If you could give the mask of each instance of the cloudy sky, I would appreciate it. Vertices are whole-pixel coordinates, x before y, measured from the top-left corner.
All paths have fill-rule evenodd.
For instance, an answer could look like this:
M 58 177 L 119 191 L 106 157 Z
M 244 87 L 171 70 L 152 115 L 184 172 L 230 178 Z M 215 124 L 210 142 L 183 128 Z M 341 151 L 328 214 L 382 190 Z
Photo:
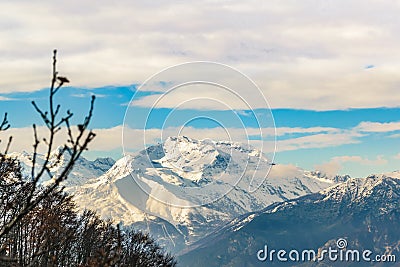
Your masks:
M 0 1 L 0 112 L 8 111 L 13 129 L 7 133 L 15 135 L 14 150 L 31 150 L 32 139 L 30 126 L 39 120 L 30 104 L 31 99 L 44 106 L 49 82 L 52 49 L 57 48 L 59 52 L 59 72 L 71 80 L 70 86 L 59 93 L 58 98 L 65 108 L 69 107 L 82 117 L 87 110 L 90 94 L 98 95 L 92 126 L 98 134 L 87 157 L 112 155 L 115 159 L 121 156 L 122 147 L 131 150 L 139 149 L 143 144 L 143 125 L 151 108 L 154 116 L 145 127 L 147 140 L 156 142 L 161 136 L 176 134 L 181 129 L 184 134 L 199 138 L 227 139 L 227 133 L 235 140 L 262 143 L 269 150 L 273 147 L 271 134 L 276 124 L 276 162 L 297 165 L 307 169 L 317 168 L 332 173 L 346 173 L 357 176 L 400 169 L 400 73 L 400 17 L 400 1 L 306 1 L 222 1 Z M 192 61 L 209 61 L 227 65 L 249 77 L 259 87 L 237 86 L 234 96 L 241 96 L 251 106 L 246 108 L 238 98 L 211 87 L 176 90 L 170 97 L 156 102 L 167 91 L 139 87 L 146 79 L 168 67 Z M 158 80 L 166 89 L 176 77 L 160 76 Z M 257 126 L 255 118 L 266 118 Z M 266 100 L 270 107 L 275 121 L 271 117 Z M 191 72 L 182 75 L 189 79 Z M 125 137 L 122 143 L 123 128 Z

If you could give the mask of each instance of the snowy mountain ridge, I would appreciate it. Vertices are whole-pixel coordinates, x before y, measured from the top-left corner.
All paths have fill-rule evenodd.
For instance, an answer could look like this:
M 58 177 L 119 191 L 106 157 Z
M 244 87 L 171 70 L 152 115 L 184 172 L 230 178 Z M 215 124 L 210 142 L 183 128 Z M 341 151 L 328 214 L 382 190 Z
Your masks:
M 371 175 L 365 178 L 352 178 L 315 193 L 306 195 L 295 199 L 273 204 L 260 211 L 245 214 L 231 221 L 211 234 L 196 242 L 180 253 L 179 261 L 184 266 L 203 266 L 208 262 L 207 266 L 264 266 L 265 262 L 257 261 L 256 253 L 267 243 L 269 248 L 295 248 L 299 250 L 314 248 L 315 252 L 335 246 L 339 238 L 349 243 L 346 248 L 362 250 L 367 248 L 379 255 L 394 255 L 398 258 L 400 251 L 399 246 L 400 234 L 398 226 L 400 219 L 400 171 L 394 172 L 376 175 Z M 328 261 L 320 262 L 309 261 L 311 262 L 292 262 L 292 266 L 337 266 Z M 353 266 L 381 266 L 378 264 L 365 262 Z M 267 264 L 273 266 L 287 266 L 281 262 L 275 261 Z M 387 266 L 397 266 L 395 262 L 387 262 Z
M 104 218 L 109 218 L 126 226 L 150 232 L 159 242 L 173 252 L 177 252 L 213 231 L 218 227 L 243 214 L 260 210 L 273 203 L 285 201 L 325 189 L 335 184 L 335 180 L 320 173 L 305 171 L 293 165 L 272 164 L 270 160 L 264 157 L 260 151 L 245 144 L 226 141 L 197 140 L 181 136 L 167 138 L 164 143 L 151 146 L 132 155 L 127 155 L 115 163 L 107 158 L 90 161 L 83 158 L 79 160 L 65 183 L 65 190 L 73 194 L 79 207 L 94 210 Z M 256 181 L 260 187 L 254 192 L 249 191 L 250 185 Z M 28 154 L 21 156 L 23 164 L 29 165 Z M 56 172 L 65 160 L 61 159 L 60 166 L 51 171 Z
M 262 156 L 259 151 L 244 144 L 206 140 L 196 140 L 186 137 L 170 137 L 162 144 L 154 145 L 133 155 L 128 155 L 118 161 L 102 176 L 88 180 L 84 185 L 67 188 L 75 194 L 75 199 L 79 206 L 96 210 L 102 217 L 111 218 L 118 222 L 148 231 L 152 234 L 172 251 L 178 251 L 230 220 L 244 213 L 259 210 L 270 204 L 283 201 L 324 189 L 334 184 L 332 180 L 315 176 L 311 173 L 291 165 L 274 165 L 271 170 L 271 162 Z M 269 174 L 256 192 L 248 192 L 249 184 L 254 177 L 255 171 L 260 179 Z
M 62 183 L 67 187 L 67 188 L 71 186 L 78 186 L 84 184 L 91 179 L 101 176 L 115 164 L 115 161 L 111 158 L 98 158 L 93 161 L 88 160 L 81 156 L 77 161 L 74 167 L 67 180 Z M 50 158 L 50 164 L 52 165 L 50 169 L 51 173 L 55 175 L 59 174 L 67 163 L 69 159 L 69 155 L 67 152 L 62 155 L 58 161 L 57 157 L 62 149 L 58 147 L 51 153 Z M 32 154 L 27 152 L 19 153 L 14 152 L 9 155 L 12 157 L 18 158 L 20 162 L 25 176 L 30 177 L 31 173 L 32 163 Z M 39 167 L 42 165 L 45 159 L 45 155 L 37 154 L 36 162 L 36 166 Z M 41 179 L 41 182 L 45 184 L 50 182 L 50 177 L 45 174 Z

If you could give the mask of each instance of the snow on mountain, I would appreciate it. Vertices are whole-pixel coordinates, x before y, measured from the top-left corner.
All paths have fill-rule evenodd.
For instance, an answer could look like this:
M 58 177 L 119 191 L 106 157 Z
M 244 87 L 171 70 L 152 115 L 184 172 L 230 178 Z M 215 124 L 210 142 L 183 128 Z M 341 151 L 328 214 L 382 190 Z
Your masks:
M 236 218 L 214 232 L 188 247 L 182 254 L 179 261 L 182 266 L 203 266 L 207 261 L 207 266 L 263 266 L 267 263 L 257 261 L 256 252 L 267 244 L 269 249 L 280 248 L 303 250 L 312 248 L 316 251 L 334 246 L 338 238 L 345 238 L 348 242 L 348 248 L 362 250 L 367 248 L 373 251 L 374 255 L 393 254 L 399 256 L 399 247 L 400 233 L 398 227 L 400 219 L 399 207 L 400 189 L 400 171 L 376 175 L 371 175 L 365 178 L 352 178 L 316 193 L 307 195 L 280 203 L 273 204 L 260 211 L 248 213 Z M 308 263 L 292 262 L 292 266 L 333 266 L 332 262 L 324 262 L 316 263 L 312 261 Z M 287 262 L 267 262 L 272 266 L 287 266 Z
M 243 144 L 230 142 L 219 142 L 208 140 L 196 140 L 184 137 L 170 137 L 162 144 L 152 146 L 131 156 L 127 156 L 119 160 L 105 174 L 88 180 L 82 185 L 70 185 L 67 189 L 75 194 L 75 199 L 79 206 L 95 210 L 103 217 L 150 232 L 158 240 L 172 251 L 178 251 L 209 233 L 217 227 L 238 216 L 248 212 L 259 210 L 273 203 L 283 201 L 321 190 L 335 184 L 332 180 L 319 177 L 312 173 L 290 165 L 275 165 L 271 167 L 271 162 L 262 156 L 260 151 Z M 254 180 L 260 181 L 268 174 L 267 178 L 255 192 L 249 192 L 249 186 Z
M 91 179 L 97 178 L 105 173 L 109 169 L 114 165 L 115 161 L 111 158 L 99 158 L 93 161 L 90 161 L 81 156 L 77 161 L 74 167 L 67 180 L 62 183 L 68 188 L 75 186 L 79 186 L 84 184 Z M 50 160 L 51 166 L 50 170 L 52 174 L 56 175 L 60 173 L 63 169 L 69 160 L 69 155 L 66 151 L 61 157 L 59 161 L 57 159 L 57 155 L 59 155 L 61 148 L 59 147 L 51 153 Z M 32 161 L 32 153 L 22 152 L 24 153 L 11 153 L 10 156 L 18 158 L 23 168 L 23 172 L 25 176 L 30 177 L 31 173 Z M 45 155 L 37 154 L 36 163 L 37 168 L 41 166 L 45 160 Z M 41 182 L 45 184 L 51 182 L 49 176 L 45 173 L 43 177 L 41 178 Z
M 316 171 L 312 171 L 308 172 L 313 176 L 319 178 L 330 180 L 336 183 L 344 182 L 351 178 L 349 175 L 329 175 L 325 173 L 318 170 L 314 170 Z
M 376 191 L 382 188 L 387 188 L 383 191 L 378 193 L 382 195 L 382 199 L 392 198 L 392 188 L 395 187 L 397 191 L 400 187 L 400 172 L 398 171 L 393 172 L 375 175 L 371 175 L 365 178 L 356 178 L 350 179 L 343 183 L 338 184 L 334 186 L 321 191 L 321 194 L 325 196 L 323 200 L 329 199 L 333 199 L 339 202 L 344 200 L 349 201 L 355 204 L 363 201 L 370 196 L 377 193 Z

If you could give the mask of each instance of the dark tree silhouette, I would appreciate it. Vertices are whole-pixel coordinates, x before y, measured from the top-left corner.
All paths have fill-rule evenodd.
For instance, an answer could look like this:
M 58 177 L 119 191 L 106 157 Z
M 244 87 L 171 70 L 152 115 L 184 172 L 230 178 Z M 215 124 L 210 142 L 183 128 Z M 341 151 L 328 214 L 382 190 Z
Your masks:
M 54 49 L 51 86 L 49 92 L 49 105 L 47 109 L 40 108 L 36 103 L 32 102 L 34 108 L 40 116 L 48 130 L 48 136 L 42 137 L 38 136 L 36 125 L 33 125 L 34 142 L 30 173 L 28 177 L 24 176 L 19 160 L 8 155 L 12 137 L 8 138 L 4 151 L 0 153 L 0 266 L 133 266 L 148 267 L 175 266 L 176 262 L 172 256 L 164 252 L 148 235 L 132 231 L 121 231 L 119 225 L 113 226 L 112 222 L 102 220 L 92 211 L 79 212 L 71 196 L 64 192 L 60 183 L 67 179 L 74 165 L 96 135 L 88 128 L 93 113 L 94 96 L 90 103 L 89 111 L 83 122 L 77 125 L 77 131 L 73 131 L 73 127 L 70 123 L 73 113 L 68 110 L 64 116 L 60 116 L 60 105 L 55 103 L 54 96 L 64 84 L 69 83 L 67 77 L 59 76 L 56 69 L 57 51 Z M 67 134 L 64 145 L 54 153 L 55 143 L 55 136 L 61 133 L 61 127 L 65 127 Z M 6 112 L 0 124 L 0 133 L 10 128 Z M 44 162 L 37 164 L 38 149 L 40 145 L 45 147 Z M 50 171 L 52 167 L 59 164 L 62 158 L 67 159 L 63 164 L 62 169 L 55 174 Z M 45 186 L 39 182 L 45 176 L 50 178 L 52 182 Z M 62 157 L 67 153 L 68 157 Z
M 32 103 L 35 109 L 40 115 L 44 123 L 48 129 L 48 137 L 43 137 L 41 140 L 37 133 L 37 129 L 35 124 L 33 125 L 34 135 L 33 153 L 31 173 L 29 188 L 24 192 L 26 196 L 21 204 L 13 215 L 8 218 L 0 228 L 0 238 L 9 233 L 13 227 L 15 225 L 44 199 L 59 186 L 60 182 L 64 181 L 68 176 L 77 160 L 95 136 L 94 132 L 86 130 L 92 117 L 93 107 L 95 98 L 93 95 L 89 111 L 76 136 L 73 135 L 70 123 L 73 114 L 68 110 L 66 115 L 60 117 L 60 104 L 55 105 L 54 100 L 55 95 L 65 82 L 66 78 L 64 76 L 61 82 L 56 82 L 60 79 L 56 68 L 57 58 L 56 60 L 57 51 L 54 49 L 53 62 L 52 77 L 49 95 L 49 105 L 48 110 L 41 109 L 33 100 Z M 64 153 L 70 153 L 69 160 L 61 172 L 56 175 L 50 172 L 51 167 L 57 162 L 50 161 L 51 153 L 54 149 L 54 139 L 64 125 L 67 129 L 68 137 L 61 151 L 58 153 L 56 161 L 60 160 Z M 37 164 L 37 155 L 38 147 L 42 142 L 47 147 L 45 157 L 44 163 L 39 166 Z M 39 181 L 44 175 L 48 175 L 55 182 L 44 188 L 38 188 Z M 0 129 L 3 131 L 9 128 L 6 114 Z M 6 157 L 12 139 L 10 136 L 4 155 Z
M 93 212 L 87 210 L 80 214 L 76 211 L 76 207 L 71 196 L 61 190 L 55 190 L 13 227 L 9 234 L 1 240 L 6 252 L 0 260 L 0 266 L 80 266 L 84 267 L 95 266 L 117 266 L 150 267 L 175 266 L 176 262 L 174 258 L 162 250 L 149 235 L 130 230 L 126 232 L 120 230 L 118 226 L 113 226 L 111 221 L 103 221 Z

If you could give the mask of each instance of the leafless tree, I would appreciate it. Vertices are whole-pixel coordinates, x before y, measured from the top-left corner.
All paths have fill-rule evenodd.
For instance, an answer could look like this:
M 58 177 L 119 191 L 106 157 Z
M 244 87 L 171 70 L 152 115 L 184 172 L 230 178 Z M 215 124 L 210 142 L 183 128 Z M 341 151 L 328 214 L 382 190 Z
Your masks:
M 0 153 L 0 266 L 142 266 L 152 266 L 156 267 L 177 265 L 175 259 L 163 251 L 149 236 L 138 232 L 120 230 L 119 225 L 113 226 L 111 221 L 104 221 L 91 211 L 78 212 L 72 197 L 65 193 L 60 183 L 67 178 L 74 165 L 96 135 L 88 127 L 92 117 L 95 97 L 92 97 L 88 113 L 83 122 L 74 131 L 71 121 L 73 113 L 67 110 L 65 115 L 60 115 L 60 105 L 55 103 L 55 95 L 69 80 L 65 77 L 59 76 L 56 67 L 58 52 L 54 49 L 51 85 L 49 91 L 49 106 L 45 110 L 32 101 L 33 107 L 40 116 L 47 128 L 48 134 L 45 138 L 38 135 L 37 126 L 33 124 L 33 134 L 34 138 L 32 160 L 32 165 L 29 176 L 25 177 L 19 160 L 10 156 L 8 152 L 12 141 L 12 137 L 8 138 L 4 151 Z M 66 140 L 62 147 L 54 154 L 56 136 L 62 133 L 62 126 L 66 129 Z M 5 131 L 10 127 L 6 112 L 0 124 L 0 133 Z M 40 145 L 45 147 L 44 161 L 38 163 Z M 63 158 L 62 169 L 55 174 L 51 172 L 52 167 L 59 164 Z M 50 178 L 52 182 L 45 186 L 40 182 L 43 177 Z
M 40 138 L 37 133 L 37 128 L 35 124 L 33 126 L 34 138 L 30 188 L 25 192 L 27 196 L 22 204 L 14 216 L 10 217 L 6 223 L 1 225 L 0 234 L 0 238 L 9 233 L 13 226 L 19 222 L 24 216 L 32 210 L 44 199 L 59 186 L 61 182 L 67 178 L 75 163 L 88 146 L 95 136 L 93 132 L 87 129 L 92 117 L 93 107 L 95 98 L 93 95 L 90 105 L 89 111 L 82 124 L 78 124 L 78 134 L 74 136 L 70 121 L 73 115 L 68 109 L 65 116 L 60 116 L 60 104 L 55 104 L 54 96 L 62 87 L 65 83 L 69 82 L 67 78 L 59 76 L 56 68 L 57 58 L 57 50 L 54 50 L 53 59 L 52 77 L 49 95 L 49 105 L 48 110 L 41 109 L 33 100 L 32 103 L 35 109 L 40 115 L 45 125 L 48 129 L 48 137 Z M 60 173 L 56 175 L 50 172 L 51 167 L 58 162 L 50 161 L 51 153 L 54 148 L 55 137 L 60 131 L 62 127 L 66 127 L 68 135 L 62 150 L 58 153 L 56 161 L 60 160 L 64 153 L 70 153 L 69 160 Z M 47 146 L 44 163 L 37 166 L 38 147 L 42 142 Z M 44 175 L 48 175 L 54 182 L 45 188 L 39 188 L 39 181 Z M 0 130 L 4 131 L 10 127 L 5 114 Z M 10 138 L 4 154 L 7 154 L 12 139 Z

